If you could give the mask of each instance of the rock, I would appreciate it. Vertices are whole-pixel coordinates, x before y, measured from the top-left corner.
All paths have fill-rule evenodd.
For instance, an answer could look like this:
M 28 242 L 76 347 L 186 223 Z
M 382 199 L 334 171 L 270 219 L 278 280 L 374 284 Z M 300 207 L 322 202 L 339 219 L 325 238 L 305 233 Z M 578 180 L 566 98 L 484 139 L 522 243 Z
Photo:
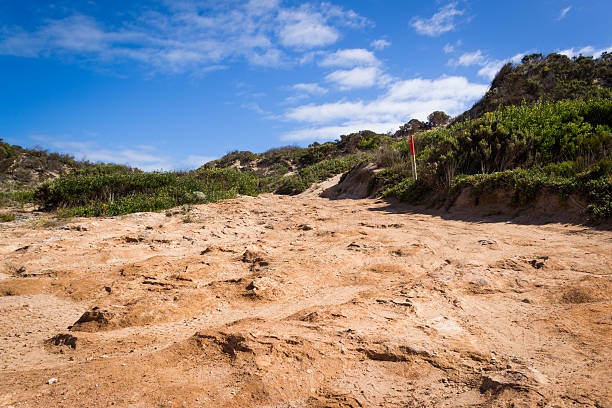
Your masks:
M 61 230 L 65 230 L 84 231 L 88 231 L 88 225 L 84 224 L 80 225 L 67 225 L 60 227 Z
M 106 292 L 110 294 L 112 290 L 111 287 L 107 286 L 105 286 L 104 289 Z
M 280 287 L 280 283 L 272 278 L 263 276 L 265 277 L 257 277 L 252 281 L 245 287 L 246 291 L 244 296 L 252 298 L 266 299 L 271 300 L 276 298 L 278 294 Z
M 538 269 L 542 269 L 545 265 L 545 264 L 548 259 L 548 257 L 547 256 L 544 256 L 540 257 L 536 258 L 538 259 L 534 259 L 528 262 L 534 268 Z
M 390 301 L 394 304 L 402 306 L 407 306 L 411 307 L 412 305 L 412 303 L 405 299 L 399 298 L 397 298 Z
M 477 241 L 483 246 L 495 245 L 498 243 L 495 240 L 491 239 L 485 239 Z
M 251 282 L 247 285 L 246 290 L 255 292 L 259 292 L 271 289 L 278 287 L 278 282 L 268 277 L 258 277 Z
M 52 384 L 58 382 L 58 379 L 56 378 L 52 378 L 48 380 L 47 383 L 48 384 Z
M 254 263 L 261 262 L 263 261 L 263 257 L 261 253 L 255 251 L 247 250 L 243 253 L 242 260 L 243 262 L 250 263 Z
M 483 278 L 478 278 L 480 279 L 474 279 L 470 281 L 470 284 L 475 285 L 473 286 L 485 287 L 489 286 L 489 282 Z
M 77 342 L 78 338 L 70 334 L 59 334 L 45 341 L 46 344 L 56 346 L 64 346 L 62 345 L 68 346 L 76 350 Z
M 479 389 L 481 393 L 491 392 L 495 395 L 508 388 L 520 391 L 528 391 L 530 387 L 531 377 L 523 372 L 517 371 L 507 370 L 503 372 L 487 374 L 482 377 L 482 382 Z
M 111 325 L 110 323 L 114 316 L 114 314 L 107 310 L 101 310 L 95 306 L 93 309 L 84 313 L 70 329 L 72 331 L 97 332 L 95 331 L 104 330 Z

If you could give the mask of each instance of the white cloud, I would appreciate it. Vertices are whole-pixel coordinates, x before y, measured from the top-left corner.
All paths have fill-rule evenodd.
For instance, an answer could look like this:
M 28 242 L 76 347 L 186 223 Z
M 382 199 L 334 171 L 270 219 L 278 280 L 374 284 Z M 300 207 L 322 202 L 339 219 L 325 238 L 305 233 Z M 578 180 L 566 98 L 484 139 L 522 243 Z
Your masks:
M 443 52 L 446 54 L 454 53 L 457 49 L 459 47 L 462 45 L 462 41 L 461 40 L 457 40 L 454 44 L 452 43 L 446 43 L 443 48 Z
M 443 77 L 436 79 L 417 78 L 399 81 L 391 84 L 385 94 L 378 98 L 370 101 L 340 101 L 331 103 L 302 105 L 285 111 L 285 119 L 308 124 L 305 128 L 298 129 L 287 133 L 283 136 L 284 140 L 300 141 L 331 140 L 343 134 L 365 129 L 383 132 L 397 128 L 411 118 L 426 119 L 427 115 L 435 110 L 442 110 L 451 115 L 461 113 L 486 92 L 488 85 L 472 83 L 463 77 Z
M 198 168 L 205 164 L 206 163 L 214 160 L 218 158 L 219 157 L 211 156 L 189 155 L 187 158 L 182 161 L 182 164 L 188 169 Z
M 325 67 L 345 67 L 347 68 L 359 66 L 374 66 L 379 64 L 379 61 L 372 52 L 365 49 L 342 49 L 326 56 L 323 60 L 319 62 L 319 65 Z
M 523 56 L 530 52 L 526 52 L 517 54 L 512 57 L 503 60 L 493 59 L 483 54 L 481 50 L 475 50 L 477 51 L 462 54 L 458 59 L 452 59 L 449 61 L 449 65 L 454 66 L 470 66 L 474 65 L 479 66 L 478 75 L 487 79 L 492 80 L 503 65 L 509 62 L 516 64 L 520 62 Z
M 136 14 L 124 13 L 124 21 L 111 26 L 84 14 L 76 13 L 60 18 L 49 18 L 41 21 L 37 28 L 29 31 L 21 27 L 0 27 L 0 55 L 11 55 L 30 58 L 64 56 L 90 64 L 119 64 L 138 65 L 154 72 L 204 72 L 221 67 L 239 57 L 254 65 L 279 67 L 298 62 L 307 50 L 334 44 L 340 37 L 342 27 L 360 27 L 368 22 L 353 11 L 323 3 L 316 5 L 305 4 L 299 7 L 284 6 L 277 0 L 254 0 L 229 7 L 223 2 L 202 2 L 194 0 L 157 2 Z
M 283 55 L 282 51 L 275 49 L 267 49 L 264 53 L 258 54 L 259 53 L 254 53 L 248 56 L 250 62 L 255 65 L 270 67 L 277 67 L 283 63 L 282 59 Z
M 475 65 L 481 65 L 485 62 L 485 58 L 482 54 L 481 49 L 471 53 L 465 53 L 460 56 L 457 62 L 457 65 L 466 66 Z
M 341 135 L 345 135 L 363 130 L 370 130 L 383 133 L 397 128 L 397 124 L 393 122 L 374 123 L 370 122 L 357 122 L 351 124 L 332 126 L 315 127 L 295 130 L 287 133 L 283 135 L 283 140 L 296 142 L 305 141 L 324 141 L 335 140 Z
M 612 53 L 612 45 L 606 48 L 601 49 L 597 49 L 594 47 L 589 45 L 578 49 L 572 48 L 562 50 L 558 50 L 557 52 L 570 58 L 572 58 L 580 55 L 587 56 L 593 56 L 598 58 L 605 52 Z
M 572 6 L 567 6 L 569 7 L 564 8 L 560 13 L 557 19 L 558 20 L 562 20 L 572 8 Z
M 114 148 L 104 147 L 95 141 L 72 140 L 67 136 L 62 136 L 34 135 L 29 137 L 46 145 L 55 150 L 72 155 L 77 159 L 95 162 L 111 163 L 131 166 L 146 171 L 164 171 L 196 168 L 207 162 L 215 159 L 215 157 L 207 156 L 190 155 L 186 158 L 179 158 L 171 157 L 164 153 L 160 153 L 157 147 L 148 145 L 141 145 L 129 147 L 121 146 Z
M 325 78 L 326 81 L 335 83 L 341 90 L 347 90 L 357 88 L 367 88 L 376 85 L 383 85 L 391 79 L 377 67 L 357 67 L 349 70 L 336 70 L 329 74 Z
M 372 47 L 377 50 L 382 50 L 387 47 L 391 46 L 391 42 L 388 41 L 384 39 L 378 39 L 380 40 L 375 40 L 370 43 L 371 47 Z
M 412 27 L 420 34 L 435 37 L 455 29 L 456 25 L 455 18 L 464 14 L 464 11 L 457 9 L 457 3 L 450 3 L 441 8 L 429 19 L 418 17 L 411 22 Z
M 322 15 L 315 13 L 310 13 L 302 10 L 296 11 L 281 11 L 279 18 L 282 23 L 279 33 L 280 40 L 282 44 L 289 47 L 310 48 L 324 46 L 335 43 L 339 37 L 338 31 L 333 27 L 326 25 Z
M 327 90 L 316 83 L 299 83 L 292 86 L 293 89 L 298 91 L 307 93 L 313 95 L 322 95 L 327 93 L 328 91 Z

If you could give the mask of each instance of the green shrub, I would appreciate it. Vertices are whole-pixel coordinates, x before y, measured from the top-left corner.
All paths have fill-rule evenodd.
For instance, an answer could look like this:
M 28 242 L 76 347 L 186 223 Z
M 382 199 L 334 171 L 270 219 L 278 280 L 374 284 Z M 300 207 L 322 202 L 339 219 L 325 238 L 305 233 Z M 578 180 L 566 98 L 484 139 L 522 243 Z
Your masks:
M 612 174 L 610 161 L 602 161 L 593 166 L 590 170 L 580 173 L 567 176 L 561 176 L 554 174 L 548 174 L 541 170 L 535 169 L 516 169 L 482 175 L 458 176 L 453 185 L 454 192 L 458 192 L 466 187 L 472 187 L 472 194 L 477 197 L 497 191 L 507 191 L 510 195 L 510 206 L 523 206 L 536 199 L 540 192 L 547 191 L 558 193 L 562 199 L 566 199 L 571 194 L 577 194 L 586 198 L 589 205 L 589 212 L 596 218 L 607 218 L 612 216 Z
M 185 173 L 170 172 L 164 173 L 126 173 L 122 171 L 115 173 L 110 172 L 99 174 L 77 174 L 67 175 L 40 185 L 34 190 L 34 200 L 46 209 L 63 209 L 64 213 L 73 216 L 117 215 L 143 211 L 158 211 L 180 205 L 201 202 L 212 202 L 237 196 L 237 194 L 254 195 L 258 194 L 258 180 L 252 173 L 239 171 L 234 169 L 201 169 L 195 172 Z
M 0 213 L 0 222 L 7 222 L 14 221 L 16 217 L 15 214 L 9 213 Z

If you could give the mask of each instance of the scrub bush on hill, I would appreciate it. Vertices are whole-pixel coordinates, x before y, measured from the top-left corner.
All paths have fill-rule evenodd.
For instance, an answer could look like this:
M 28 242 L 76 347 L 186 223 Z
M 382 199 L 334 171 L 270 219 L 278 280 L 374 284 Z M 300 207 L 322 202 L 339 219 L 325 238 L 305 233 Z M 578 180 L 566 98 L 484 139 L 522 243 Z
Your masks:
M 539 54 L 533 54 L 523 57 L 521 64 L 517 65 L 507 64 L 499 71 L 494 79 L 488 92 L 469 110 L 455 118 L 454 122 L 481 117 L 485 112 L 496 111 L 499 105 L 517 105 L 523 102 L 532 103 L 540 100 L 553 101 L 572 99 L 586 100 L 591 99 L 612 99 L 612 54 L 604 53 L 598 58 L 579 56 L 571 59 L 564 55 L 553 53 L 546 56 Z
M 207 163 L 202 167 L 209 168 L 222 168 L 231 167 L 237 162 L 246 167 L 256 164 L 260 167 L 272 169 L 271 174 L 279 174 L 276 170 L 283 171 L 287 169 L 300 169 L 314 165 L 325 160 L 336 158 L 361 152 L 367 152 L 375 150 L 382 146 L 389 144 L 392 140 L 390 136 L 373 132 L 366 130 L 346 135 L 341 135 L 337 141 L 322 143 L 315 142 L 304 148 L 289 146 L 273 149 L 263 153 L 257 154 L 247 151 L 234 151 L 217 160 Z
M 612 99 L 583 101 L 572 100 L 511 106 L 486 113 L 482 117 L 457 123 L 448 127 L 426 131 L 415 136 L 419 178 L 419 182 L 414 184 L 404 168 L 403 177 L 391 168 L 378 174 L 376 182 L 381 194 L 411 201 L 421 200 L 426 196 L 471 185 L 478 192 L 485 186 L 492 188 L 509 189 L 512 193 L 511 205 L 522 205 L 532 199 L 544 186 L 562 194 L 581 193 L 591 202 L 593 215 L 609 216 L 610 173 L 608 164 L 612 153 Z M 409 146 L 407 141 L 399 141 L 394 146 L 408 161 Z
M 498 190 L 506 191 L 510 196 L 510 204 L 514 206 L 524 205 L 535 199 L 540 192 L 545 190 L 558 193 L 563 200 L 573 193 L 577 193 L 588 199 L 590 212 L 598 218 L 607 218 L 612 216 L 612 162 L 605 160 L 594 165 L 590 170 L 570 175 L 558 175 L 548 169 L 515 169 L 490 174 L 464 175 L 458 176 L 453 185 L 453 189 L 457 193 L 466 187 L 473 187 L 472 194 L 476 197 Z
M 0 183 L 5 183 L 11 181 L 24 185 L 33 182 L 39 181 L 39 178 L 52 173 L 65 173 L 73 169 L 79 169 L 86 168 L 93 165 L 89 162 L 77 161 L 71 156 L 65 154 L 53 153 L 49 153 L 45 150 L 39 149 L 30 149 L 19 146 L 6 143 L 0 137 Z
M 297 174 L 286 177 L 282 180 L 280 185 L 275 191 L 280 194 L 287 194 L 291 195 L 298 194 L 306 190 L 313 184 L 327 179 L 340 173 L 345 173 L 360 163 L 366 160 L 365 156 L 355 155 L 346 156 L 322 161 L 314 165 L 301 169 Z
M 63 209 L 66 214 L 83 216 L 116 215 L 144 211 L 157 211 L 185 204 L 200 202 L 211 202 L 234 197 L 238 194 L 249 195 L 256 195 L 258 190 L 258 180 L 251 172 L 243 172 L 233 169 L 201 169 L 195 172 L 185 173 L 170 172 L 164 173 L 120 172 L 109 172 L 98 174 L 79 174 L 67 175 L 39 185 L 34 192 L 34 200 L 46 209 Z

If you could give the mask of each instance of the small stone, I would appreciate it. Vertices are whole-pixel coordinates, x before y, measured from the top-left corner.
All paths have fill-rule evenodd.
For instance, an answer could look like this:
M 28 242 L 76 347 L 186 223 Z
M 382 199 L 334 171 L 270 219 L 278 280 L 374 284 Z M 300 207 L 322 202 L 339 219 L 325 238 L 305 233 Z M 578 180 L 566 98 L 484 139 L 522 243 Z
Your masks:
M 311 369 L 307 369 L 306 372 L 308 374 L 312 374 L 312 370 Z
M 48 380 L 47 383 L 48 384 L 52 384 L 58 382 L 58 379 L 56 378 L 52 378 Z

